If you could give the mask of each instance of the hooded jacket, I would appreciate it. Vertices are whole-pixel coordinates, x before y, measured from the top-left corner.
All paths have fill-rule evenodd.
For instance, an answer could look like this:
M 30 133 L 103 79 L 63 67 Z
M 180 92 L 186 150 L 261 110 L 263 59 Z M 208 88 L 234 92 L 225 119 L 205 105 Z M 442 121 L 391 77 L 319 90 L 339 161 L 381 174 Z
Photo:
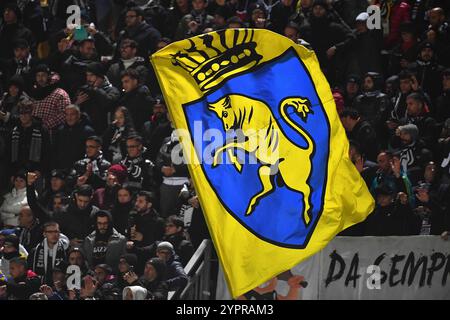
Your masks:
M 0 208 L 1 219 L 4 225 L 11 226 L 18 226 L 18 216 L 23 205 L 27 205 L 26 187 L 18 190 L 13 187 L 12 191 L 4 196 L 4 200 Z
M 108 241 L 107 249 L 104 263 L 112 267 L 113 272 L 117 272 L 117 269 L 120 257 L 126 252 L 126 238 L 114 229 Z M 91 269 L 95 267 L 93 264 L 93 248 L 95 244 L 96 231 L 93 231 L 90 235 L 86 237 L 83 246 L 83 251 L 86 257 L 86 259 Z
M 146 299 L 148 294 L 148 290 L 140 286 L 128 286 L 123 289 L 123 301 L 126 298 L 128 290 L 131 290 L 133 298 L 133 300 L 144 300 Z

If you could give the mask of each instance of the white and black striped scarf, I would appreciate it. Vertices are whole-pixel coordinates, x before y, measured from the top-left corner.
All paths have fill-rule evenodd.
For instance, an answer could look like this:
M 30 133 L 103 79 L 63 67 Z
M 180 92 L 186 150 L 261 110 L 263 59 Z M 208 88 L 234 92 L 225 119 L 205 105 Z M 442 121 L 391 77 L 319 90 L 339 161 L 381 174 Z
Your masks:
M 42 134 L 39 129 L 33 127 L 31 142 L 30 147 L 29 160 L 35 162 L 40 162 L 41 158 Z M 13 130 L 12 135 L 11 161 L 13 163 L 18 160 L 19 152 L 19 148 L 20 136 L 21 134 L 17 125 Z

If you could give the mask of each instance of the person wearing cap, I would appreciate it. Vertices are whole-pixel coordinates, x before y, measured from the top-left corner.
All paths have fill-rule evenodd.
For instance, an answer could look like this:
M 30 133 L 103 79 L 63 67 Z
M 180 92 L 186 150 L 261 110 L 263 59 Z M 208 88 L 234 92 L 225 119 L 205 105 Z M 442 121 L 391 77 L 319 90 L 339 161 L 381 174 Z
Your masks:
M 174 291 L 181 290 L 187 285 L 188 281 L 188 277 L 183 268 L 182 264 L 178 261 L 179 257 L 175 253 L 173 245 L 169 242 L 165 241 L 161 241 L 157 246 L 156 251 L 156 256 L 165 262 L 166 266 L 166 282 L 168 286 L 169 291 Z
M 340 116 L 342 124 L 346 131 L 348 138 L 351 140 L 357 141 L 361 147 L 365 159 L 372 161 L 376 161 L 377 156 L 379 148 L 376 133 L 374 129 L 370 123 L 362 118 L 357 110 L 353 109 L 345 109 Z
M 139 134 L 142 134 L 143 125 L 146 120 L 150 118 L 153 104 L 154 104 L 154 100 L 148 87 L 140 82 L 140 77 L 138 71 L 133 69 L 128 69 L 121 74 L 121 78 L 123 90 L 122 95 L 118 102 L 118 105 L 126 107 L 129 111 L 133 121 L 134 127 Z
M 121 90 L 123 89 L 122 85 L 121 76 L 123 72 L 129 69 L 133 69 L 137 71 L 139 75 L 139 79 L 142 84 L 149 86 L 150 84 L 150 73 L 147 65 L 143 57 L 137 55 L 138 45 L 136 41 L 129 39 L 124 39 L 120 45 L 120 59 L 116 62 L 111 65 L 108 70 L 106 74 L 108 78 L 112 85 Z
M 438 64 L 435 55 L 435 46 L 430 42 L 426 41 L 421 43 L 419 47 L 419 52 L 417 60 L 409 66 L 410 70 L 416 73 L 419 86 L 421 87 L 424 92 L 428 94 L 428 95 L 433 103 L 442 91 L 441 75 L 444 70 L 444 67 Z
M 28 300 L 30 296 L 35 293 L 39 292 L 40 283 L 40 279 L 38 277 L 33 271 L 28 269 L 28 265 L 26 259 L 21 257 L 16 257 L 11 259 L 9 268 L 10 270 L 10 277 L 8 277 L 8 281 L 5 287 L 0 287 L 0 299 L 13 300 Z
M 332 21 L 328 16 L 328 4 L 326 0 L 315 0 L 312 9 L 312 11 L 308 19 L 309 23 L 305 23 L 300 29 L 300 34 L 304 40 L 310 43 L 316 54 L 322 69 L 329 82 L 334 85 L 340 72 L 336 59 L 336 55 L 343 55 L 348 51 L 355 38 L 354 34 L 349 30 L 343 26 Z
M 19 257 L 27 258 L 28 254 L 26 250 L 22 253 L 20 250 L 19 238 L 13 233 L 5 236 L 2 245 L 0 249 L 1 251 L 0 266 L 0 270 L 7 278 L 11 277 L 9 266 L 12 259 Z
M 10 3 L 5 5 L 2 13 L 3 22 L 0 28 L 0 59 L 12 59 L 14 56 L 12 48 L 14 47 L 14 42 L 20 39 L 25 39 L 31 47 L 32 52 L 35 52 L 36 47 L 36 43 L 34 38 L 32 32 L 21 23 L 22 13 L 19 7 L 14 3 Z
M 156 257 L 151 259 L 146 262 L 143 276 L 139 278 L 134 272 L 129 272 L 124 276 L 126 281 L 128 282 L 130 286 L 140 286 L 147 289 L 147 295 L 146 299 L 151 300 L 167 300 L 168 294 L 168 288 L 167 284 L 165 280 L 167 270 L 165 262 L 161 259 Z
M 19 123 L 14 127 L 9 142 L 8 155 L 10 160 L 12 170 L 15 171 L 25 168 L 29 171 L 39 171 L 45 174 L 48 171 L 50 158 L 46 155 L 50 154 L 50 138 L 48 132 L 37 119 L 33 118 L 32 114 L 34 109 L 34 104 L 27 100 L 19 102 L 18 106 L 19 114 Z
M 380 73 L 383 71 L 382 64 L 381 50 L 382 48 L 382 31 L 375 29 L 369 30 L 367 24 L 369 17 L 368 12 L 362 12 L 355 18 L 355 28 L 353 32 L 355 33 L 356 37 L 349 50 L 350 57 L 349 62 L 348 73 L 354 73 L 361 76 L 369 72 L 376 72 Z
M 66 172 L 61 169 L 53 169 L 50 174 L 50 184 L 49 188 L 45 188 L 40 197 L 39 201 L 43 206 L 45 208 L 50 211 L 53 211 L 53 200 L 56 194 L 62 194 L 65 198 L 69 193 L 68 188 L 66 184 Z
M 52 73 L 47 65 L 41 64 L 34 69 L 35 75 L 35 83 L 30 94 L 33 100 L 33 116 L 41 120 L 45 129 L 52 133 L 64 122 L 64 108 L 71 103 L 70 98 L 66 91 L 59 87 L 58 80 L 59 82 L 59 75 Z
M 344 106 L 347 108 L 354 108 L 354 102 L 357 96 L 359 96 L 361 92 L 360 89 L 360 81 L 361 81 L 359 76 L 355 74 L 349 74 L 347 78 L 344 93 L 343 95 L 344 99 Z
M 125 28 L 121 31 L 117 40 L 117 48 L 115 53 L 115 57 L 117 60 L 120 56 L 119 52 L 122 42 L 126 39 L 134 40 L 138 44 L 137 55 L 147 60 L 149 55 L 150 55 L 156 51 L 156 45 L 161 37 L 161 35 L 159 31 L 147 23 L 144 18 L 144 11 L 139 7 L 127 8 L 125 15 Z
M 397 194 L 388 185 L 380 185 L 375 191 L 376 206 L 374 210 L 364 222 L 365 236 L 399 236 L 414 235 L 418 234 L 419 218 L 415 215 L 414 215 L 408 203 L 406 194 L 402 192 Z
M 153 106 L 153 113 L 151 117 L 144 123 L 143 132 L 143 137 L 145 142 L 145 146 L 147 146 L 149 151 L 148 152 L 149 159 L 154 162 L 163 143 L 164 139 L 170 136 L 173 130 L 173 129 L 167 115 L 167 107 L 165 103 L 163 95 L 158 95 Z
M 2 204 L 0 207 L 0 216 L 2 224 L 6 228 L 17 227 L 19 223 L 18 219 L 21 208 L 27 204 L 26 181 L 26 175 L 25 171 L 21 170 L 16 173 L 13 177 L 14 186 L 11 192 L 4 195 L 4 199 Z
M 98 133 L 103 133 L 107 126 L 107 114 L 111 112 L 120 95 L 119 90 L 113 86 L 105 75 L 106 73 L 105 66 L 98 62 L 92 62 L 86 66 L 86 84 L 79 89 L 75 100 L 75 104 L 80 106 L 81 112 L 86 112 L 89 117 L 93 127 Z
M 0 67 L 3 71 L 2 80 L 3 84 L 6 86 L 10 78 L 15 75 L 23 77 L 27 92 L 31 89 L 34 75 L 32 71 L 38 65 L 38 60 L 32 56 L 30 51 L 30 47 L 28 43 L 25 39 L 19 38 L 14 43 L 13 49 L 14 51 L 14 58 L 5 60 L 0 59 Z
M 115 203 L 116 203 L 118 191 L 128 178 L 127 168 L 120 164 L 113 164 L 108 170 L 106 181 L 106 187 L 97 189 L 94 194 L 94 204 L 102 210 L 112 210 Z
M 117 273 L 117 267 L 121 256 L 126 253 L 126 238 L 114 229 L 111 215 L 109 211 L 100 210 L 94 214 L 95 230 L 87 236 L 83 244 L 83 251 L 89 266 L 92 268 L 99 264 L 106 264 L 112 267 L 114 273 Z
M 69 245 L 69 240 L 65 235 L 60 232 L 59 224 L 55 222 L 48 222 L 43 225 L 44 240 L 33 249 L 28 256 L 28 264 L 31 270 L 33 270 L 41 279 L 41 283 L 53 286 L 53 271 L 56 265 L 67 259 L 67 252 Z
M 110 162 L 105 159 L 102 151 L 102 147 L 103 143 L 101 137 L 95 136 L 91 136 L 86 139 L 86 154 L 84 158 L 74 163 L 74 168 L 78 177 L 77 181 L 77 185 L 88 184 L 92 186 L 95 190 L 104 187 L 106 182 L 108 169 L 111 165 Z
M 80 109 L 77 105 L 71 104 L 65 107 L 65 121 L 57 130 L 54 136 L 53 143 L 53 151 L 52 149 L 53 158 L 52 167 L 59 170 L 62 170 L 73 167 L 74 163 L 83 157 L 86 151 L 85 147 L 86 139 L 91 136 L 95 135 L 94 129 L 88 124 L 88 120 L 86 114 L 82 114 Z

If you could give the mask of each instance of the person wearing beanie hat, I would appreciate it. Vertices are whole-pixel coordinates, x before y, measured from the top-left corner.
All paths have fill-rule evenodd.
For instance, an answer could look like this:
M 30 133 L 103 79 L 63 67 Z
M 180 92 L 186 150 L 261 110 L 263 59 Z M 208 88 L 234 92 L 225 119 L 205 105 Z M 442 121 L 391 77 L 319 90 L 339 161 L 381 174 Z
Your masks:
M 176 291 L 183 288 L 187 285 L 188 281 L 188 277 L 184 270 L 182 264 L 178 261 L 179 257 L 175 253 L 173 245 L 170 242 L 165 241 L 158 243 L 156 251 L 156 256 L 164 261 L 166 265 L 166 280 L 168 287 L 169 291 Z
M 9 266 L 11 260 L 18 257 L 22 257 L 26 260 L 28 253 L 19 243 L 19 238 L 15 234 L 11 234 L 4 237 L 3 244 L 3 250 L 2 255 L 0 259 L 0 270 L 8 279 L 11 276 Z M 21 249 L 25 250 L 22 254 Z
M 56 130 L 56 128 L 64 122 L 65 115 L 64 114 L 64 108 L 70 104 L 70 98 L 66 91 L 58 87 L 57 81 L 59 76 L 53 74 L 48 66 L 44 64 L 40 64 L 35 69 L 35 84 L 30 96 L 35 100 L 34 105 L 33 116 L 42 120 L 43 127 L 49 131 Z
M 418 56 L 416 61 L 410 65 L 409 64 L 409 69 L 416 74 L 416 76 L 419 85 L 422 89 L 429 97 L 433 102 L 437 98 L 442 91 L 441 75 L 444 70 L 444 67 L 440 65 L 437 61 L 435 50 L 435 46 L 432 42 L 428 41 L 423 41 L 419 46 L 419 51 Z
M 135 286 L 137 285 L 147 289 L 148 293 L 147 299 L 154 300 L 167 300 L 168 294 L 168 286 L 165 280 L 166 276 L 166 266 L 165 262 L 161 259 L 156 257 L 151 259 L 146 262 L 143 276 L 139 278 L 134 272 L 128 272 L 123 278 L 128 282 L 130 286 Z
M 120 258 L 126 251 L 126 238 L 115 230 L 113 227 L 113 221 L 110 212 L 104 210 L 100 210 L 94 214 L 95 229 L 91 234 L 87 236 L 83 244 L 83 251 L 86 257 L 88 264 L 91 268 L 99 264 L 106 264 L 112 267 L 114 273 L 117 273 Z
M 117 178 L 117 182 L 121 185 L 125 183 L 128 177 L 128 175 L 127 168 L 122 164 L 114 164 L 108 169 L 108 173 L 112 174 Z
M 118 267 L 117 280 L 117 284 L 120 290 L 121 290 L 130 284 L 124 279 L 124 277 L 128 272 L 133 272 L 139 275 L 139 271 L 137 270 L 138 260 L 137 256 L 134 254 L 127 253 L 127 254 L 122 255 L 119 260 Z
M 25 39 L 30 45 L 33 53 L 34 51 L 35 53 L 36 43 L 32 32 L 21 23 L 22 15 L 21 11 L 18 6 L 14 3 L 10 3 L 3 6 L 4 10 L 1 12 L 3 19 L 3 24 L 0 30 L 0 59 L 13 59 L 13 50 L 10 49 L 14 47 L 14 42 L 20 39 Z
M 110 83 L 107 77 L 105 77 L 106 71 L 103 65 L 98 62 L 91 62 L 86 67 L 85 73 L 86 77 L 85 85 L 81 86 L 77 92 L 74 104 L 79 105 L 82 112 L 86 112 L 89 117 L 96 132 L 104 132 L 107 126 L 107 115 L 116 103 L 120 95 L 120 91 Z

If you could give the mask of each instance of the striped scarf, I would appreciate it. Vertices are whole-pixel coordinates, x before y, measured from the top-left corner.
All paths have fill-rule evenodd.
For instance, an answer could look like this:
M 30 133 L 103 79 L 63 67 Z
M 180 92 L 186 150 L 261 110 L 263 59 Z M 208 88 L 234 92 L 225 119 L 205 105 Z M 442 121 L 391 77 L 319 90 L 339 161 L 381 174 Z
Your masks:
M 33 127 L 31 142 L 30 147 L 29 160 L 35 162 L 40 162 L 41 158 L 42 134 L 39 129 Z M 18 161 L 19 153 L 19 147 L 20 137 L 21 133 L 17 125 L 13 130 L 12 134 L 11 163 Z

